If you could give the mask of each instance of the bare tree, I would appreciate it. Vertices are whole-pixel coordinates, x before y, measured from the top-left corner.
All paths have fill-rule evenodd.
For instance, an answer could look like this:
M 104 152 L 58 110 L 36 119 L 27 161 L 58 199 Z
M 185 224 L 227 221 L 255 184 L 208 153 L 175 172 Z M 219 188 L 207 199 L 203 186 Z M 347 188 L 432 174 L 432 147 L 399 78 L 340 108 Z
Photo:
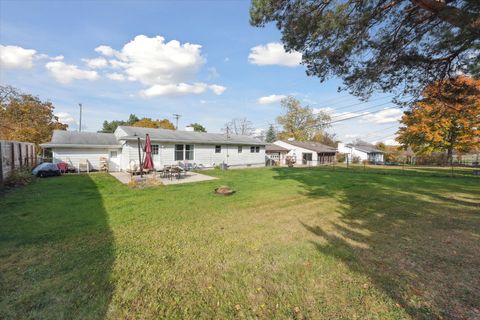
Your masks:
M 253 125 L 251 121 L 247 120 L 247 118 L 235 118 L 228 122 L 227 122 L 222 130 L 224 132 L 228 135 L 252 135 L 254 131 Z

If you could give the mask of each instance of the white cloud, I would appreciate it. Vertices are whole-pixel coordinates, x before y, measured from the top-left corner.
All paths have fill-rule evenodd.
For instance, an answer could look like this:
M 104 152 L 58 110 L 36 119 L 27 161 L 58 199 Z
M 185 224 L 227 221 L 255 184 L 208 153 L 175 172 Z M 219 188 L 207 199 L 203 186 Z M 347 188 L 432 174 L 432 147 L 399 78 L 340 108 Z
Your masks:
M 54 115 L 57 117 L 58 117 L 58 121 L 62 123 L 67 124 L 70 126 L 78 127 L 78 124 L 74 117 L 69 114 L 70 113 L 64 112 L 59 112 Z
M 403 113 L 401 110 L 397 109 L 386 109 L 379 112 L 367 115 L 364 118 L 364 120 L 378 124 L 394 122 L 399 121 Z
M 361 136 L 358 134 L 347 134 L 346 133 L 345 138 L 357 138 Z
M 146 85 L 169 84 L 183 82 L 192 77 L 205 62 L 200 50 L 202 46 L 188 43 L 182 44 L 175 40 L 170 41 L 166 43 L 164 38 L 160 36 L 150 38 L 143 35 L 138 35 L 131 41 L 124 46 L 121 51 L 117 51 L 105 46 L 100 46 L 96 50 L 108 56 L 114 56 L 118 59 L 110 61 L 113 66 L 119 68 L 123 68 L 127 75 Z
M 278 95 L 272 94 L 272 95 L 260 97 L 257 101 L 258 103 L 263 105 L 267 104 L 271 104 L 279 102 L 287 96 L 283 95 Z
M 103 45 L 101 45 L 94 49 L 97 52 L 102 54 L 106 56 L 113 56 L 115 52 L 111 47 Z
M 387 145 L 399 145 L 399 143 L 394 139 L 387 139 L 383 142 Z
M 99 58 L 87 59 L 82 59 L 82 61 L 84 61 L 88 67 L 93 69 L 98 68 L 104 68 L 108 66 L 108 62 L 106 59 L 102 57 L 97 57 Z
M 57 56 L 49 58 L 54 61 L 61 61 L 65 58 L 64 57 L 63 55 L 59 55 Z
M 107 77 L 114 80 L 120 80 L 120 74 L 130 81 L 137 81 L 149 87 L 142 91 L 142 95 L 147 97 L 169 95 L 200 94 L 210 89 L 216 94 L 222 94 L 226 88 L 222 86 L 214 84 L 196 83 L 190 84 L 189 82 L 193 80 L 199 69 L 205 64 L 206 60 L 201 53 L 201 45 L 188 43 L 181 44 L 178 40 L 173 40 L 166 42 L 162 36 L 148 37 L 144 35 L 138 35 L 131 41 L 123 46 L 122 50 L 116 50 L 108 46 L 103 45 L 96 48 L 95 51 L 112 58 L 108 61 L 111 67 L 118 70 L 118 72 Z M 218 74 L 215 69 L 210 69 L 210 74 L 214 76 Z
M 196 83 L 192 84 L 182 83 L 176 84 L 160 84 L 154 85 L 147 89 L 142 91 L 141 94 L 146 97 L 163 96 L 177 96 L 191 94 L 200 94 L 205 93 L 209 89 L 218 95 L 224 92 L 226 88 L 221 86 L 215 85 L 210 85 L 203 83 Z
M 213 92 L 214 94 L 219 95 L 223 94 L 223 93 L 226 89 L 226 87 L 219 85 L 217 85 L 213 84 L 215 85 L 209 85 L 209 87 Z
M 335 109 L 330 107 L 326 107 L 324 108 L 313 108 L 313 112 L 315 113 L 324 112 L 328 113 L 332 115 L 334 112 L 335 114 Z
M 17 46 L 12 46 L 8 45 L 6 46 L 0 45 L 0 67 L 8 69 L 17 69 L 15 68 L 24 69 L 29 69 L 33 67 L 33 60 L 36 54 L 36 50 L 30 49 L 25 49 L 21 47 Z
M 294 67 L 300 65 L 302 58 L 301 53 L 297 52 L 286 52 L 282 44 L 280 43 L 267 43 L 269 44 L 256 46 L 250 49 L 250 53 L 248 57 L 250 63 L 260 65 L 281 65 L 290 67 Z
M 106 76 L 108 79 L 116 81 L 122 81 L 126 80 L 126 78 L 123 74 L 119 73 L 108 73 Z
M 48 62 L 45 66 L 46 68 L 59 83 L 67 84 L 74 80 L 96 80 L 100 77 L 96 71 L 86 70 L 79 69 L 76 65 L 67 64 L 61 61 L 54 61 Z
M 257 137 L 264 137 L 266 133 L 266 130 L 262 128 L 255 128 L 252 133 L 252 136 Z

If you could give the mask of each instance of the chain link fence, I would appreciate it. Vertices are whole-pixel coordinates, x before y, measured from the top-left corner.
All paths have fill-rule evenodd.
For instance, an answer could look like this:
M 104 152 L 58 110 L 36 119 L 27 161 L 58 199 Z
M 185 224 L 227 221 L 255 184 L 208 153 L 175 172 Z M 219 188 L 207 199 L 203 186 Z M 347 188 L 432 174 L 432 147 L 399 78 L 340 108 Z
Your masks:
M 353 173 L 375 174 L 388 175 L 428 176 L 451 177 L 476 177 L 480 178 L 480 167 L 479 162 L 463 160 L 441 165 L 434 163 L 411 164 L 395 162 L 378 164 L 371 164 L 366 162 L 362 163 L 342 163 L 334 162 L 326 164 L 312 162 L 304 167 L 309 167 L 342 172 Z

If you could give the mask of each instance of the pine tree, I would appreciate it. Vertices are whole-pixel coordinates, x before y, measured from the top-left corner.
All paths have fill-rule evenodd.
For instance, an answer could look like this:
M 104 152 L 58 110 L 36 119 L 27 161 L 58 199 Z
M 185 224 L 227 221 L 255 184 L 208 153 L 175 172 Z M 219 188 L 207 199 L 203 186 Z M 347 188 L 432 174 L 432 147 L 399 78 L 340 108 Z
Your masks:
M 266 133 L 266 141 L 267 143 L 271 143 L 277 140 L 277 136 L 276 131 L 273 125 L 270 125 Z

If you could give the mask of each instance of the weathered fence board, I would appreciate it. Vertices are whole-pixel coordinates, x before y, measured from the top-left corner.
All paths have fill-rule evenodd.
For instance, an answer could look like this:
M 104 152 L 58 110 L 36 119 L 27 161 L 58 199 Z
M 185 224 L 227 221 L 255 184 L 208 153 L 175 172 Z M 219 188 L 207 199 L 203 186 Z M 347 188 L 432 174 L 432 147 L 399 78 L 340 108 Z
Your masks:
M 35 143 L 22 142 L 16 141 L 0 140 L 0 183 L 3 183 L 6 178 L 16 169 L 26 167 L 34 167 L 37 163 L 37 159 L 35 147 Z

